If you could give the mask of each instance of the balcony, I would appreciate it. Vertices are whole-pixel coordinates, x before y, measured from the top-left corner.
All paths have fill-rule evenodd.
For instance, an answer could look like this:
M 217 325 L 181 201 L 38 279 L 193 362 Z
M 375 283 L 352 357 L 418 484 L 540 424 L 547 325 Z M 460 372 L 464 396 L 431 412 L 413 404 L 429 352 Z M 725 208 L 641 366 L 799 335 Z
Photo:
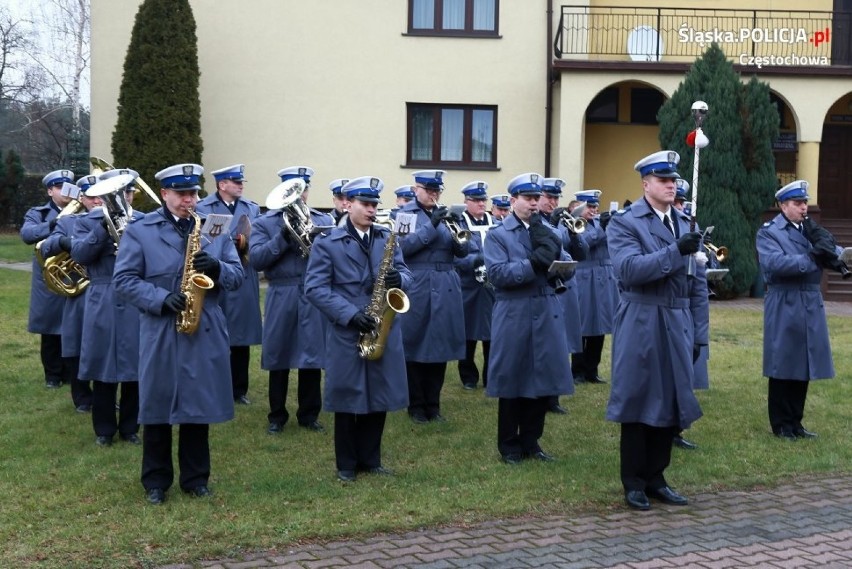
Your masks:
M 715 41 L 733 64 L 758 68 L 807 68 L 834 73 L 852 72 L 852 12 L 670 8 L 645 8 L 563 5 L 553 45 L 556 64 L 578 62 L 602 64 L 624 62 L 648 62 L 665 67 L 689 65 Z

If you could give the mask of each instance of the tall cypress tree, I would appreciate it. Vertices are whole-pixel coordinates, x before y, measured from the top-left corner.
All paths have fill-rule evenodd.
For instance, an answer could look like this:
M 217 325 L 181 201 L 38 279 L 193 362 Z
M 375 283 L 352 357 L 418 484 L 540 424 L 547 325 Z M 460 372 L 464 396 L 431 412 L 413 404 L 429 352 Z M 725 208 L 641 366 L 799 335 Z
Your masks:
M 153 185 L 155 172 L 171 165 L 185 162 L 201 163 L 203 146 L 201 135 L 199 85 L 200 70 L 198 65 L 196 25 L 188 0 L 144 0 L 137 13 L 125 61 L 123 77 L 119 97 L 118 117 L 112 140 L 112 151 L 115 167 L 133 167 L 144 180 Z M 144 205 L 151 206 L 146 196 Z
M 762 222 L 762 213 L 774 203 L 774 196 L 778 184 L 772 145 L 779 135 L 780 115 L 776 104 L 771 101 L 768 84 L 760 82 L 754 75 L 742 89 L 741 109 L 743 120 L 743 161 L 746 174 L 746 191 L 739 193 L 741 207 L 755 234 Z
M 678 151 L 681 155 L 680 172 L 688 181 L 693 182 L 694 149 L 687 145 L 686 136 L 695 126 L 691 114 L 692 103 L 702 99 L 710 109 L 702 128 L 710 141 L 710 145 L 700 152 L 698 195 L 698 223 L 703 227 L 716 226 L 711 238 L 715 244 L 729 247 L 730 259 L 724 264 L 731 272 L 716 290 L 723 298 L 747 293 L 754 282 L 758 271 L 754 250 L 755 232 L 762 212 L 769 204 L 764 201 L 766 190 L 763 186 L 767 167 L 772 170 L 774 179 L 774 160 L 771 153 L 771 117 L 766 111 L 772 109 L 767 89 L 763 90 L 758 82 L 753 86 L 743 86 L 738 75 L 718 45 L 714 44 L 694 64 L 675 93 L 661 108 L 658 114 L 660 125 L 659 139 L 662 147 Z M 775 132 L 777 136 L 778 115 L 775 111 Z M 765 106 L 761 100 L 765 96 Z

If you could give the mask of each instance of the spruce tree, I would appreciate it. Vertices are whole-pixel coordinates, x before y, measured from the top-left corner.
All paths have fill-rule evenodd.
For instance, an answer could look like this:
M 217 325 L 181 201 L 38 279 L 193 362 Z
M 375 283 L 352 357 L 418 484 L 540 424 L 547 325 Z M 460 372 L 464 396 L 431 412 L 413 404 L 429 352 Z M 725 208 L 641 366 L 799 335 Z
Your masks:
M 707 103 L 709 112 L 702 127 L 711 144 L 700 151 L 698 195 L 698 222 L 701 227 L 715 226 L 711 241 L 729 248 L 730 255 L 724 266 L 731 271 L 716 290 L 720 297 L 731 297 L 747 293 L 755 280 L 758 271 L 754 250 L 756 224 L 766 204 L 764 198 L 766 189 L 762 186 L 766 167 L 774 171 L 774 161 L 771 154 L 771 117 L 759 99 L 764 96 L 766 105 L 770 105 L 767 88 L 764 92 L 759 86 L 745 87 L 718 45 L 714 44 L 693 65 L 674 94 L 661 108 L 658 114 L 660 125 L 659 139 L 662 147 L 678 151 L 681 156 L 679 171 L 692 185 L 693 181 L 694 148 L 687 146 L 686 135 L 696 127 L 691 115 L 691 104 L 699 99 Z M 755 127 L 747 140 L 743 132 Z M 756 112 L 748 112 L 746 105 L 754 106 Z M 776 111 L 774 124 L 776 134 L 778 118 Z M 764 154 L 768 147 L 769 157 Z
M 201 163 L 203 146 L 201 136 L 199 85 L 199 71 L 197 51 L 196 25 L 188 0 L 144 0 L 137 13 L 126 57 L 119 97 L 118 117 L 112 140 L 113 166 L 134 168 L 149 185 L 155 186 L 154 174 L 165 167 L 180 163 Z M 142 209 L 149 209 L 151 205 L 148 197 L 141 195 L 146 201 Z
M 25 202 L 25 197 L 22 191 L 25 173 L 20 156 L 14 149 L 10 149 L 3 160 L 0 160 L 0 207 L 6 219 L 6 225 L 19 223 L 23 214 L 21 206 Z
M 780 115 L 776 104 L 771 101 L 768 84 L 760 82 L 753 76 L 743 88 L 741 106 L 743 121 L 743 161 L 746 174 L 746 185 L 747 191 L 739 193 L 741 207 L 754 232 L 761 226 L 763 212 L 773 205 L 775 192 L 777 188 L 777 177 L 772 146 L 779 134 Z

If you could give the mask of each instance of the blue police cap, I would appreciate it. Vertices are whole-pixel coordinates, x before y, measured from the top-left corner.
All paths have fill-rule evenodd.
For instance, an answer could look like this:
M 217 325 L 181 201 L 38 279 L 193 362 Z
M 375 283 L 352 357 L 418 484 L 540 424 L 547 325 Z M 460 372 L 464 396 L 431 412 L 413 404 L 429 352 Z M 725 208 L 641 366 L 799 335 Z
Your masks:
M 139 176 L 137 171 L 127 168 L 114 168 L 114 169 L 106 171 L 98 176 L 98 181 L 104 181 L 120 175 L 130 175 L 135 181 Z M 131 183 L 125 186 L 125 191 L 135 191 L 135 187 Z
M 302 178 L 306 183 L 310 184 L 310 178 L 313 176 L 314 172 L 313 168 L 302 166 L 292 166 L 294 167 L 289 167 L 279 170 L 277 174 L 281 179 L 282 182 L 298 177 Z
M 680 174 L 676 170 L 679 163 L 680 157 L 677 152 L 668 150 L 663 150 L 647 156 L 636 163 L 634 169 L 639 172 L 642 177 L 649 175 L 654 175 L 661 178 L 681 178 Z
M 483 181 L 473 181 L 462 187 L 461 192 L 465 197 L 466 199 L 481 200 L 485 200 L 488 198 L 487 193 L 488 184 Z
M 410 185 L 404 185 L 397 188 L 394 192 L 397 197 L 412 199 L 416 197 L 415 196 L 414 187 Z
M 584 202 L 591 205 L 599 205 L 600 201 L 599 199 L 602 191 L 598 189 L 587 189 L 575 193 L 574 195 L 576 200 Z
M 676 189 L 676 193 L 675 200 L 681 200 L 685 201 L 688 199 L 687 195 L 690 189 L 690 184 L 685 180 L 681 178 L 675 179 Z
M 44 186 L 47 188 L 57 185 L 61 185 L 65 182 L 69 183 L 73 183 L 74 174 L 71 170 L 65 169 L 61 169 L 48 173 L 42 180 Z
M 329 188 L 334 196 L 342 196 L 342 190 L 343 186 L 349 182 L 349 179 L 340 178 L 334 180 L 329 184 Z
M 557 197 L 562 195 L 562 189 L 566 184 L 565 180 L 558 178 L 545 178 L 542 183 L 542 189 L 543 193 L 553 196 L 557 196 Z
M 179 164 L 163 169 L 155 174 L 155 178 L 159 181 L 162 188 L 178 191 L 196 191 L 201 189 L 200 184 L 200 178 L 204 171 L 204 169 L 201 165 L 188 163 L 190 164 Z
M 808 200 L 809 196 L 807 192 L 809 184 L 806 180 L 797 180 L 784 186 L 775 193 L 775 197 L 778 202 L 782 202 L 793 199 L 798 200 Z
M 237 164 L 213 171 L 210 172 L 214 177 L 216 182 L 224 180 L 232 180 L 236 182 L 246 182 L 244 175 L 245 168 L 244 164 Z
M 348 182 L 342 187 L 342 191 L 348 200 L 358 200 L 370 203 L 379 203 L 379 197 L 384 185 L 382 180 L 376 177 L 366 176 L 353 179 Z
M 538 174 L 532 172 L 519 175 L 512 179 L 508 184 L 507 189 L 512 196 L 524 194 L 529 195 L 541 195 L 542 191 L 542 182 L 544 178 Z
M 84 176 L 80 178 L 76 181 L 75 185 L 79 187 L 81 192 L 85 193 L 88 188 L 95 184 L 100 180 L 100 175 L 90 174 Z
M 492 206 L 501 209 L 511 209 L 510 196 L 507 194 L 500 194 L 491 197 Z
M 436 189 L 443 191 L 444 182 L 443 177 L 446 172 L 442 170 L 425 170 L 414 172 L 413 174 L 415 182 L 422 185 L 428 189 Z

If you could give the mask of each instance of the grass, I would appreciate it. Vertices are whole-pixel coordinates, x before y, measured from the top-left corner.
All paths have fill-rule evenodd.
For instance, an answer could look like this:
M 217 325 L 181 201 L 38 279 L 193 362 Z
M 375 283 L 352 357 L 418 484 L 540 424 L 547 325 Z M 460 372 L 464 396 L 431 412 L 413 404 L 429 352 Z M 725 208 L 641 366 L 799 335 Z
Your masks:
M 553 513 L 571 515 L 622 509 L 618 467 L 618 426 L 603 420 L 609 386 L 580 385 L 574 397 L 561 399 L 571 412 L 566 416 L 548 416 L 542 447 L 559 458 L 556 463 L 509 467 L 499 462 L 496 447 L 496 403 L 480 391 L 462 391 L 454 365 L 450 366 L 442 398 L 449 423 L 412 426 L 403 411 L 389 415 L 383 450 L 385 464 L 398 473 L 394 478 L 364 476 L 350 486 L 335 481 L 330 414 L 320 416 L 330 432 L 318 434 L 288 424 L 280 436 L 266 435 L 266 374 L 259 369 L 259 348 L 252 349 L 251 406 L 238 408 L 236 420 L 211 428 L 213 499 L 193 500 L 173 488 L 164 507 L 147 506 L 139 481 L 140 448 L 118 443 L 107 449 L 94 446 L 90 416 L 73 413 L 67 386 L 58 392 L 44 389 L 38 354 L 38 337 L 25 333 L 29 280 L 28 273 L 0 269 L 0 354 L 0 495 L 4 496 L 0 524 L 0 567 L 146 567 L 238 555 L 249 551 L 285 549 L 289 544 L 442 524 L 466 524 L 488 519 Z M 766 416 L 766 382 L 761 376 L 762 313 L 726 308 L 723 302 L 712 304 L 711 390 L 699 393 L 705 415 L 686 435 L 701 446 L 697 452 L 676 451 L 668 473 L 671 484 L 688 495 L 723 488 L 741 489 L 774 485 L 796 476 L 848 472 L 852 460 L 849 367 L 852 353 L 852 318 L 829 318 L 838 379 L 811 384 L 806 411 L 806 426 L 820 433 L 820 439 L 789 444 L 770 436 Z M 295 380 L 290 392 L 290 412 L 295 411 Z M 602 370 L 608 377 L 608 343 Z
M 33 246 L 25 244 L 21 239 L 19 234 L 15 233 L 0 233 L 0 262 L 4 263 L 17 262 L 30 262 L 33 252 Z

